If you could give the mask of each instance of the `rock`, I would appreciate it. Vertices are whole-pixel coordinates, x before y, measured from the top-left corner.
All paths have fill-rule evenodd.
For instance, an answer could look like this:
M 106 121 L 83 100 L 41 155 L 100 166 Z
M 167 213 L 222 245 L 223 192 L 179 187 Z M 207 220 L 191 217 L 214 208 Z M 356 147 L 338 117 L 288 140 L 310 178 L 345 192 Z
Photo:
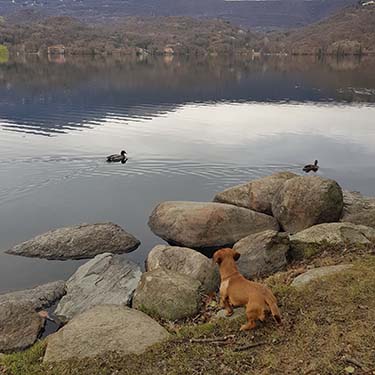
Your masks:
M 368 209 L 356 214 L 348 215 L 345 216 L 342 220 L 343 222 L 347 222 L 359 225 L 362 225 L 370 227 L 375 228 L 375 208 L 371 209 Z
M 366 197 L 359 193 L 355 192 L 344 191 L 344 205 L 343 216 L 341 221 L 346 222 L 363 225 L 375 228 L 375 197 Z
M 133 307 L 153 316 L 173 321 L 196 315 L 199 311 L 201 299 L 201 283 L 197 280 L 185 275 L 172 271 L 160 268 L 144 273 L 134 295 L 133 303 Z
M 323 277 L 342 272 L 351 267 L 353 266 L 351 265 L 336 265 L 332 266 L 329 266 L 321 267 L 314 269 L 312 269 L 296 277 L 293 281 L 291 285 L 294 287 L 301 287 L 305 285 L 314 280 L 319 279 Z
M 278 271 L 285 269 L 287 264 L 286 255 L 289 249 L 289 239 L 287 233 L 281 233 L 271 230 L 269 230 L 245 237 L 234 245 L 233 249 L 240 253 L 241 257 L 237 262 L 240 271 L 246 278 L 251 279 L 259 277 L 266 277 Z
M 297 177 L 286 181 L 282 187 L 276 194 L 272 204 L 272 212 L 284 230 L 291 233 L 296 233 L 317 224 L 339 221 L 343 208 L 343 196 L 341 188 L 335 181 L 317 176 L 305 176 L 303 177 Z
M 139 267 L 134 263 L 119 255 L 115 255 L 108 253 L 98 255 L 80 267 L 76 272 L 67 282 L 67 293 L 60 301 L 55 312 L 56 315 L 61 316 L 67 319 L 71 319 L 76 314 L 81 313 L 90 308 L 97 305 L 113 304 L 114 305 L 129 305 L 135 289 L 141 277 L 142 273 Z
M 31 302 L 18 302 L 8 301 L 0 303 L 0 352 L 7 353 L 24 350 L 35 343 L 44 325 L 44 321 L 36 312 Z
M 214 201 L 217 202 L 230 204 L 250 209 L 259 212 L 272 215 L 272 202 L 275 194 L 287 180 L 297 176 L 296 174 L 289 172 L 281 172 L 269 176 L 227 189 L 215 195 Z
M 225 314 L 226 310 L 224 309 L 220 310 L 216 313 L 215 318 L 221 318 L 230 320 L 234 320 L 246 316 L 246 311 L 244 307 L 233 308 L 234 311 L 232 316 L 228 317 Z
M 367 197 L 358 192 L 354 192 L 343 190 L 344 207 L 343 212 L 343 216 L 356 214 L 369 209 L 375 209 L 375 197 Z
M 142 312 L 122 306 L 112 305 L 104 305 L 94 307 L 81 314 L 78 315 L 59 331 L 49 337 L 46 352 L 43 361 L 47 363 L 68 360 L 74 358 L 82 359 L 83 358 L 99 356 L 112 351 L 118 352 L 122 354 L 141 354 L 154 344 L 159 343 L 167 339 L 169 336 L 168 332 L 156 322 Z
M 17 245 L 5 252 L 9 254 L 58 260 L 77 259 L 92 258 L 98 254 L 109 252 L 112 253 L 127 253 L 136 249 L 141 244 L 135 237 L 125 231 L 118 225 L 111 223 L 100 223 L 96 224 L 83 224 L 78 226 L 61 228 L 47 232 L 32 239 Z
M 226 204 L 216 203 L 184 202 L 180 201 L 178 202 L 165 202 L 158 205 L 153 211 L 149 220 L 149 226 L 154 233 L 171 244 L 193 248 L 209 248 L 232 245 L 243 237 L 255 233 L 268 229 L 278 230 L 279 226 L 273 217 L 247 209 Z
M 375 229 L 369 227 L 347 223 L 329 223 L 327 224 L 320 224 L 307 229 L 294 235 L 290 236 L 290 254 L 294 259 L 307 258 L 326 250 L 337 248 L 339 246 L 344 247 L 347 245 L 361 246 L 371 244 L 375 239 Z
M 37 310 L 49 307 L 62 297 L 66 292 L 65 285 L 65 281 L 57 281 L 38 286 L 32 289 L 30 289 L 8 293 L 0 295 L 0 304 L 4 302 L 27 302 L 31 303 L 34 309 Z
M 152 271 L 158 268 L 162 268 L 192 277 L 200 282 L 205 293 L 209 293 L 218 289 L 220 281 L 220 277 L 217 268 L 212 264 L 212 260 L 208 258 L 204 255 L 196 251 L 189 248 L 177 247 L 163 245 L 155 246 L 148 255 L 146 262 L 146 271 Z

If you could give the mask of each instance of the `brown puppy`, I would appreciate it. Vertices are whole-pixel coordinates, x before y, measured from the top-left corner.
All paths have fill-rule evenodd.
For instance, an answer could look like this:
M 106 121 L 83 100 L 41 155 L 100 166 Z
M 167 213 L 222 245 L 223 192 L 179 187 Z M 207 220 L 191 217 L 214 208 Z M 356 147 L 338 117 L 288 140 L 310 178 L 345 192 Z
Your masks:
M 229 316 L 233 314 L 233 307 L 246 305 L 247 324 L 242 325 L 240 329 L 242 331 L 255 328 L 256 324 L 256 320 L 264 321 L 266 312 L 270 310 L 274 318 L 277 323 L 281 324 L 281 318 L 276 299 L 271 290 L 267 287 L 261 284 L 250 281 L 240 274 L 235 261 L 240 258 L 240 254 L 230 248 L 226 248 L 214 252 L 213 261 L 219 265 L 221 279 L 220 292 L 220 303 L 226 310 L 226 315 Z

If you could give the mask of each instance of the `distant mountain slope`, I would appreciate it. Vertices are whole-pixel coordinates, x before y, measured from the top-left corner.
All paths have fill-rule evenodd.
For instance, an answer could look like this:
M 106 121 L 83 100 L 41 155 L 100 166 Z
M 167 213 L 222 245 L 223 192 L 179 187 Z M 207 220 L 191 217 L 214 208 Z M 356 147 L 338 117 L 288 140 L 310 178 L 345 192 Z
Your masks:
M 341 11 L 325 20 L 310 26 L 290 32 L 277 34 L 270 38 L 268 45 L 262 45 L 258 48 L 272 52 L 286 51 L 297 54 L 335 54 L 339 55 L 368 54 L 375 54 L 375 5 L 363 7 L 361 6 L 347 8 Z
M 356 0 L 263 0 L 257 1 L 195 0 L 60 0 L 1 0 L 0 15 L 9 15 L 26 10 L 32 10 L 55 16 L 72 16 L 83 19 L 96 20 L 104 20 L 110 18 L 128 16 L 186 16 L 212 18 L 221 18 L 232 22 L 243 27 L 278 28 L 302 26 L 320 20 L 338 9 L 350 4 L 356 3 Z

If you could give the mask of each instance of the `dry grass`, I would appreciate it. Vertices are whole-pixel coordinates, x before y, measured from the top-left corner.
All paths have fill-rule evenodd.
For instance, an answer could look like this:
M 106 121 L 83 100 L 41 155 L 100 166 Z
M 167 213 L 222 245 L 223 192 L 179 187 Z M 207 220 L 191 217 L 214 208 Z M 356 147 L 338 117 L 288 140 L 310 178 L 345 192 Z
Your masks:
M 86 360 L 76 360 L 52 366 L 43 366 L 40 361 L 45 346 L 41 342 L 25 353 L 3 357 L 0 361 L 6 368 L 4 374 L 19 375 L 107 375 L 121 374 L 125 375 L 172 374 L 180 375 L 215 374 L 227 375 L 234 374 L 318 374 L 322 375 L 345 374 L 354 369 L 354 374 L 375 374 L 375 257 L 368 256 L 355 262 L 355 266 L 343 274 L 338 274 L 312 283 L 306 288 L 297 290 L 287 285 L 282 275 L 272 277 L 268 281 L 277 295 L 283 316 L 284 323 L 282 327 L 277 327 L 271 318 L 250 333 L 239 333 L 239 327 L 244 317 L 236 321 L 220 320 L 198 325 L 188 324 L 177 327 L 172 340 L 161 345 L 156 346 L 142 355 L 123 356 L 115 353 L 111 353 L 101 358 Z M 191 338 L 220 338 L 234 334 L 234 338 L 220 344 L 190 342 Z M 251 343 L 262 343 L 262 345 L 242 351 L 237 351 L 238 348 Z

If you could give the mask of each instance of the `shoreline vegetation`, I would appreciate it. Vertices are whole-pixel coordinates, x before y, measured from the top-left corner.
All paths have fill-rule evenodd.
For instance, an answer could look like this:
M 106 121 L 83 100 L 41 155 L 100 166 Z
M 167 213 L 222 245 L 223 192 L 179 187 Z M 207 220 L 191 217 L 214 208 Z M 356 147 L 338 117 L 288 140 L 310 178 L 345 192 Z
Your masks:
M 261 55 L 275 55 L 352 56 L 375 55 L 375 6 L 358 6 L 346 8 L 334 15 L 317 23 L 302 28 L 276 32 L 255 32 L 232 25 L 226 21 L 214 19 L 197 19 L 186 17 L 155 17 L 149 18 L 127 17 L 109 24 L 90 24 L 71 17 L 51 17 L 28 21 L 14 23 L 2 17 L 0 24 L 0 44 L 8 49 L 12 55 L 33 54 L 54 56 L 73 55 L 135 55 L 139 56 L 156 55 L 207 56 L 236 55 L 257 57 Z

